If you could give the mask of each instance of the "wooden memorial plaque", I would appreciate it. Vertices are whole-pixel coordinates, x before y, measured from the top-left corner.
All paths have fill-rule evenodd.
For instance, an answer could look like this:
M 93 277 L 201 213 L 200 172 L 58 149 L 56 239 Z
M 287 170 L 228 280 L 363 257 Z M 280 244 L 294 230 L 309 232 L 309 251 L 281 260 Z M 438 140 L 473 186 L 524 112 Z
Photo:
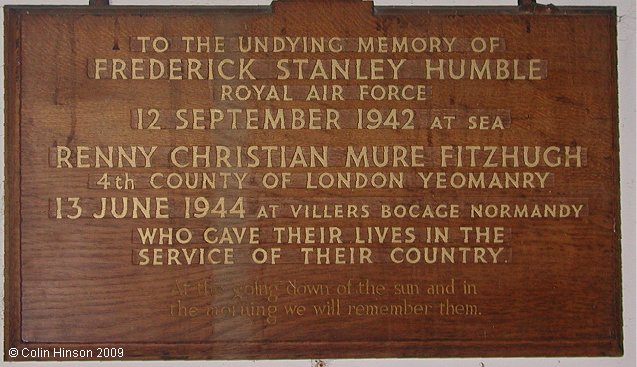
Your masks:
M 458 8 L 383 8 L 358 0 L 325 1 L 287 0 L 262 8 L 111 7 L 6 7 L 6 261 L 5 358 L 9 360 L 114 359 L 228 359 L 471 356 L 619 356 L 622 352 L 615 8 L 558 8 L 526 2 L 518 7 Z

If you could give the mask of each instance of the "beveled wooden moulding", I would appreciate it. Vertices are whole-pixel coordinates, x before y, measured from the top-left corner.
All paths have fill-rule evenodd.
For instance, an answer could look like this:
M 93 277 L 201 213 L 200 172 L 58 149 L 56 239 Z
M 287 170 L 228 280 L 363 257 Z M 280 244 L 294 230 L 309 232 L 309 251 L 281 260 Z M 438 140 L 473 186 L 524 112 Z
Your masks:
M 5 360 L 235 359 L 423 357 L 620 356 L 622 352 L 618 137 L 615 8 L 605 7 L 555 7 L 524 0 L 518 7 L 375 7 L 373 3 L 355 0 L 281 0 L 268 7 L 120 7 L 97 1 L 82 7 L 9 6 L 5 8 L 6 111 Z

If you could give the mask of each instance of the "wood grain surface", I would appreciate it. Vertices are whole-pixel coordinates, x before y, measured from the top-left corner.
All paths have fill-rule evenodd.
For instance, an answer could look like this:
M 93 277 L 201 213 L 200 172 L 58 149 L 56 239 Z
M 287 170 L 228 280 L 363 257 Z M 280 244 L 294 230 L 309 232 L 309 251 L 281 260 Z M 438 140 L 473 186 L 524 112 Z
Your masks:
M 381 357 L 526 356 L 621 356 L 622 352 L 617 93 L 615 15 L 613 8 L 378 8 L 368 1 L 279 1 L 265 8 L 6 7 L 6 90 L 5 360 L 84 359 L 76 354 L 53 354 L 55 350 L 122 348 L 123 354 L 109 359 L 235 359 Z M 337 37 L 343 51 L 303 52 L 294 49 L 240 52 L 239 37 Z M 313 108 L 318 129 L 247 129 L 246 109 L 281 111 L 287 122 L 300 113 L 308 120 Z M 213 63 L 214 79 L 185 72 L 152 80 L 150 58 L 170 69 L 170 59 Z M 291 100 L 224 100 L 222 88 L 286 86 Z M 425 39 L 425 52 L 357 51 L 361 39 L 385 42 L 385 38 Z M 317 61 L 347 60 L 362 60 L 354 77 L 308 78 Z M 378 91 L 422 85 L 422 100 L 361 98 L 361 85 L 378 86 Z M 193 237 L 189 243 L 143 243 L 145 229 L 185 228 Z M 520 69 L 501 79 L 495 61 L 488 80 L 469 73 L 470 60 L 506 60 Z M 453 79 L 459 64 L 441 80 L 437 72 L 426 78 L 426 60 L 467 60 L 465 78 Z M 187 52 L 182 37 L 225 37 L 218 51 Z M 402 124 L 414 113 L 414 129 L 364 128 L 379 115 L 387 122 L 393 108 Z M 101 205 L 129 199 L 130 211 L 123 218 L 99 217 Z M 321 188 L 330 178 L 348 172 L 372 185 Z M 357 152 L 369 148 L 371 164 L 347 168 L 348 149 Z M 255 78 L 225 80 L 217 72 L 239 75 L 239 59 L 255 61 L 249 69 Z M 216 180 L 215 188 L 176 185 L 196 173 Z M 291 77 L 283 81 L 277 61 L 307 58 L 302 66 L 290 64 Z M 290 174 L 287 188 L 268 188 L 265 179 Z M 314 149 L 318 155 L 326 148 L 326 163 L 298 163 Z M 312 85 L 330 90 L 315 102 L 304 99 Z M 170 41 L 168 51 L 158 52 L 151 47 L 156 36 Z M 324 129 L 329 113 L 340 114 L 340 128 Z M 541 157 L 539 165 L 523 164 L 524 149 Z M 453 125 L 436 128 L 436 116 L 456 116 Z M 206 243 L 204 234 L 209 227 L 211 243 L 227 227 L 225 244 Z M 484 129 L 471 129 L 470 116 L 485 116 Z M 193 146 L 209 157 L 192 167 Z M 329 100 L 334 86 L 342 86 L 343 100 Z M 223 219 L 214 211 L 222 197 L 228 211 Z M 159 130 L 145 128 L 154 113 L 157 109 Z M 403 175 L 402 185 L 389 186 L 389 174 Z M 213 130 L 209 120 L 220 111 L 227 113 Z M 7 357 L 13 347 L 36 353 Z M 395 77 L 389 61 L 405 60 Z M 277 218 L 259 212 L 279 205 Z M 115 158 L 111 168 L 104 156 L 111 146 Z M 133 214 L 133 198 L 148 210 Z M 150 165 L 141 155 L 156 146 Z M 233 129 L 231 109 L 242 111 Z M 195 114 L 201 117 L 201 129 L 192 129 Z M 315 253 L 330 250 L 329 256 L 318 262 Z M 473 235 L 477 227 L 490 232 L 480 238 Z M 83 209 L 76 219 L 72 197 Z M 427 187 L 419 174 L 432 174 Z M 445 40 L 458 40 L 445 51 Z M 106 173 L 109 187 L 99 184 Z M 138 130 L 138 109 L 144 121 Z M 385 208 L 399 208 L 385 217 Z M 481 218 L 477 208 L 488 206 Z M 261 233 L 251 241 L 250 230 Z M 215 70 L 222 60 L 233 61 Z

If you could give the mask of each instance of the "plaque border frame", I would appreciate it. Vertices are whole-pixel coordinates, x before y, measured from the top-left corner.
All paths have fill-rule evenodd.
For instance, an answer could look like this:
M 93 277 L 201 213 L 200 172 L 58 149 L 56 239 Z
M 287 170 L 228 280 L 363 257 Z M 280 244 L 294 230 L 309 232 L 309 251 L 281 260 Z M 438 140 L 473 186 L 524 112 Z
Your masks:
M 611 18 L 610 44 L 613 50 L 611 57 L 612 72 L 610 90 L 613 104 L 612 113 L 614 128 L 612 146 L 613 179 L 616 184 L 617 201 L 613 203 L 616 219 L 615 243 L 617 257 L 614 272 L 617 309 L 615 313 L 618 330 L 616 337 L 605 340 L 508 340 L 483 342 L 472 340 L 391 341 L 300 342 L 243 342 L 239 348 L 236 342 L 165 343 L 145 342 L 108 343 L 110 347 L 124 347 L 126 357 L 116 360 L 291 359 L 306 359 L 319 356 L 326 359 L 343 358 L 438 358 L 469 357 L 581 357 L 623 356 L 623 332 L 620 209 L 619 121 L 617 55 L 617 15 L 615 6 L 567 6 L 559 8 L 559 15 L 605 14 Z M 231 6 L 68 6 L 42 5 L 5 5 L 5 227 L 4 248 L 5 254 L 4 361 L 32 361 L 37 359 L 20 357 L 9 358 L 9 348 L 49 349 L 56 348 L 79 349 L 92 349 L 108 346 L 101 342 L 89 343 L 30 342 L 22 339 L 21 332 L 21 231 L 21 138 L 21 22 L 24 14 L 34 12 L 66 12 L 109 15 L 114 14 L 190 14 L 200 12 L 211 12 L 263 14 L 273 13 L 277 4 L 275 0 L 270 6 L 235 7 Z M 547 16 L 556 16 L 543 5 L 529 11 L 516 6 L 376 6 L 369 0 L 368 5 L 374 15 L 392 15 L 404 12 L 425 12 L 436 15 L 455 14 L 471 15 L 488 14 Z M 86 359 L 66 359 L 44 358 L 43 360 L 69 360 L 86 361 Z

